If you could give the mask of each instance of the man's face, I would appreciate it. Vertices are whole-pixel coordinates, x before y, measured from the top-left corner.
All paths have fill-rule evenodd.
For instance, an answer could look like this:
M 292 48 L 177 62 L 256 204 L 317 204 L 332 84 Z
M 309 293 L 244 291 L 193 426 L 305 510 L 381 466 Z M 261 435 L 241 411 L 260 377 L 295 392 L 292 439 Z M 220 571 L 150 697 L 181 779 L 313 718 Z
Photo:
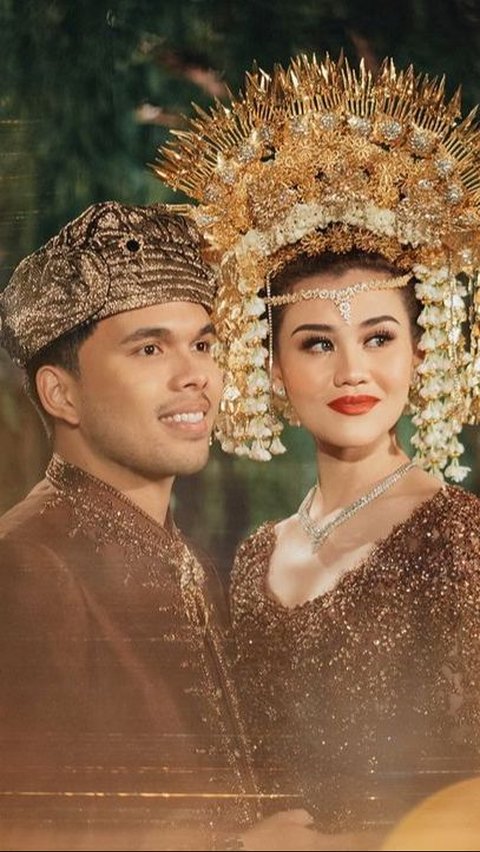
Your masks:
M 75 378 L 79 434 L 91 457 L 98 460 L 99 470 L 109 465 L 125 469 L 149 481 L 171 476 L 194 473 L 204 466 L 208 457 L 209 438 L 217 411 L 221 392 L 221 374 L 212 357 L 211 350 L 214 334 L 209 316 L 201 305 L 185 302 L 172 302 L 121 313 L 101 321 L 93 333 L 81 346 L 79 352 L 79 378 Z

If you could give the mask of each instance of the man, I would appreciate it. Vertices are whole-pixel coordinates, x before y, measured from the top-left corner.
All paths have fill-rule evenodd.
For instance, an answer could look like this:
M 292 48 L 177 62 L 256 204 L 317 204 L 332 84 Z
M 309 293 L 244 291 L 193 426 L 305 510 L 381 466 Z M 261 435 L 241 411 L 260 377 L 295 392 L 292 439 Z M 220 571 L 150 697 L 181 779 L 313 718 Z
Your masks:
M 20 265 L 0 299 L 1 341 L 13 359 L 26 369 L 27 387 L 52 436 L 53 455 L 44 480 L 0 521 L 0 654 L 1 680 L 0 807 L 2 848 L 208 849 L 247 821 L 254 790 L 223 642 L 222 602 L 213 570 L 200 564 L 173 523 L 168 508 L 174 475 L 197 472 L 207 461 L 209 439 L 221 392 L 221 378 L 210 352 L 214 334 L 209 315 L 215 284 L 201 257 L 198 237 L 191 223 L 158 204 L 144 209 L 111 202 L 94 205 Z

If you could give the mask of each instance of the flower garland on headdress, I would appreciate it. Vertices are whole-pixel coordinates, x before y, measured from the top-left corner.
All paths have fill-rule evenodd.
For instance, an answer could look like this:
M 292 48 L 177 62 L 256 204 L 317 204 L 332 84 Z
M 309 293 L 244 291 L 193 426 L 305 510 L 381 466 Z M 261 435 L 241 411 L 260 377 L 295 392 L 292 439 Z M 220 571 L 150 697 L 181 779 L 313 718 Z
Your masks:
M 217 432 L 224 449 L 264 461 L 284 449 L 279 438 L 283 426 L 273 412 L 265 342 L 268 335 L 264 296 L 266 280 L 299 254 L 344 253 L 354 248 L 382 254 L 402 271 L 412 271 L 417 281 L 416 292 L 424 307 L 418 320 L 424 331 L 420 344 L 425 353 L 411 397 L 417 461 L 426 468 L 459 481 L 467 472 L 458 462 L 463 449 L 457 437 L 463 424 L 480 420 L 479 370 L 480 304 L 479 278 L 480 258 L 480 130 L 473 124 L 474 112 L 460 122 L 458 91 L 448 103 L 444 95 L 444 82 L 415 75 L 412 67 L 400 72 L 387 60 L 376 77 L 361 64 L 357 72 L 344 60 L 318 62 L 303 56 L 293 60 L 286 70 L 278 65 L 270 77 L 260 70 L 247 75 L 245 94 L 225 106 L 218 102 L 208 115 L 202 111 L 162 152 L 163 158 L 154 170 L 165 182 L 190 194 L 200 203 L 191 212 L 217 258 L 220 283 L 215 319 L 223 350 L 226 385 Z

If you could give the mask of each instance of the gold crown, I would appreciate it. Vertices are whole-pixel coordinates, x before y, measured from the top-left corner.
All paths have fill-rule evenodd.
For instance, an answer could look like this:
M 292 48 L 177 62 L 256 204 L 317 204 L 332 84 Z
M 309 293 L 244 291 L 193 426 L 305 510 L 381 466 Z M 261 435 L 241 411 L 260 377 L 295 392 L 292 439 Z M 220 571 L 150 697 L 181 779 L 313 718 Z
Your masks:
M 361 63 L 358 73 L 345 61 L 334 62 L 328 58 L 321 64 L 304 56 L 294 60 L 286 71 L 278 65 L 271 77 L 261 71 L 248 74 L 245 93 L 227 107 L 218 102 L 209 115 L 196 108 L 201 116 L 191 121 L 191 131 L 173 131 L 178 140 L 162 149 L 163 162 L 155 167 L 156 173 L 174 188 L 184 190 L 202 204 L 197 217 L 204 233 L 222 254 L 236 244 L 241 236 L 255 229 L 275 241 L 275 229 L 300 205 L 319 206 L 317 227 L 323 230 L 330 224 L 352 225 L 371 232 L 371 220 L 377 213 L 375 252 L 383 236 L 389 258 L 403 258 L 403 264 L 440 260 L 463 270 L 469 248 L 477 261 L 480 251 L 480 174 L 478 168 L 480 132 L 473 124 L 475 109 L 461 123 L 459 90 L 448 103 L 444 99 L 445 82 L 415 74 L 412 67 L 397 73 L 392 61 L 385 61 L 376 78 Z M 301 230 L 312 231 L 314 209 Z M 342 236 L 332 237 L 336 250 L 341 250 Z M 352 241 L 345 237 L 347 251 Z
M 455 432 L 447 452 L 455 459 L 461 452 L 455 440 L 462 423 L 479 416 L 479 395 L 474 366 L 478 342 L 478 269 L 480 265 L 480 131 L 474 122 L 475 110 L 461 121 L 459 91 L 448 102 L 445 98 L 445 81 L 414 74 L 413 68 L 398 72 L 388 59 L 375 77 L 361 63 L 357 72 L 345 60 L 319 62 L 301 55 L 285 69 L 278 65 L 271 76 L 258 69 L 247 75 L 245 93 L 226 106 L 217 101 L 209 114 L 198 109 L 188 131 L 174 131 L 177 138 L 161 150 L 163 157 L 154 171 L 173 188 L 185 191 L 200 203 L 192 213 L 219 264 L 220 286 L 215 314 L 220 338 L 229 344 L 224 363 L 227 375 L 223 420 L 218 427 L 226 448 L 264 458 L 280 449 L 277 423 L 266 408 L 267 387 L 261 375 L 261 344 L 269 332 L 260 318 L 265 302 L 260 298 L 267 279 L 299 254 L 344 253 L 354 249 L 380 253 L 403 271 L 414 271 L 419 282 L 417 294 L 425 306 L 423 317 L 425 351 L 435 323 L 445 331 L 440 348 L 449 352 L 441 370 L 455 372 Z M 438 419 L 432 410 L 432 363 L 427 358 L 417 400 L 418 429 L 425 434 Z M 445 434 L 441 437 L 424 463 L 438 472 L 447 465 Z M 454 331 L 467 316 L 471 323 L 467 352 L 463 336 Z M 471 299 L 465 303 L 465 282 L 459 283 L 457 273 L 467 273 Z M 449 418 L 453 416 L 451 388 L 441 392 L 450 399 Z

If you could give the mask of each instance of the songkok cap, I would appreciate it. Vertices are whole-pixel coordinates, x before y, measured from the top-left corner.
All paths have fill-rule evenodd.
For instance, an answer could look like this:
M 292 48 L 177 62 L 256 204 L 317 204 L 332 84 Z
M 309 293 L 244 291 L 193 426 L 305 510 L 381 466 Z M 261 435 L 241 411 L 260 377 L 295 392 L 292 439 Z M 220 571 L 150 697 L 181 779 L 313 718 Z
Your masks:
M 201 240 L 194 224 L 167 205 L 155 204 L 147 207 L 123 205 L 117 202 L 105 202 L 92 205 L 38 250 L 24 259 L 15 270 L 8 285 L 0 297 L 0 342 L 18 364 L 24 365 L 42 349 L 64 334 L 87 322 L 96 321 L 125 311 L 173 301 L 185 301 L 199 304 L 211 311 L 215 290 L 214 275 L 201 255 Z

